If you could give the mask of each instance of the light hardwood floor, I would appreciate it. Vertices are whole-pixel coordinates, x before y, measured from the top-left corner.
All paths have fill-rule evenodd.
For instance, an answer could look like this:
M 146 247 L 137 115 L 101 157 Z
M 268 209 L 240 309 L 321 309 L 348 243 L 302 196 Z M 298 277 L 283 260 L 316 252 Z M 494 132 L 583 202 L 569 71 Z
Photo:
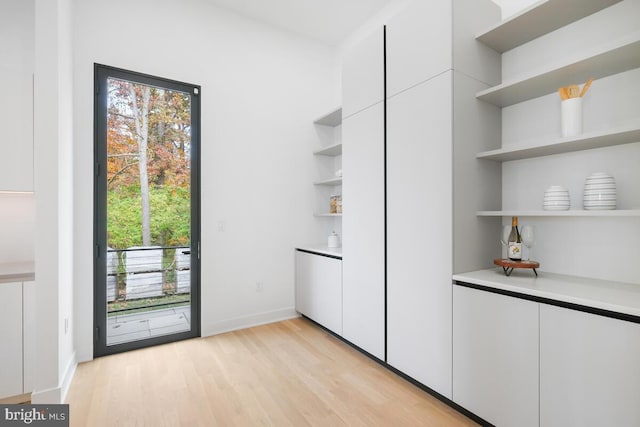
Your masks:
M 72 426 L 289 426 L 468 426 L 476 424 L 418 388 L 379 365 L 305 319 L 300 318 L 210 337 L 190 340 L 104 357 L 79 365 L 67 396 Z

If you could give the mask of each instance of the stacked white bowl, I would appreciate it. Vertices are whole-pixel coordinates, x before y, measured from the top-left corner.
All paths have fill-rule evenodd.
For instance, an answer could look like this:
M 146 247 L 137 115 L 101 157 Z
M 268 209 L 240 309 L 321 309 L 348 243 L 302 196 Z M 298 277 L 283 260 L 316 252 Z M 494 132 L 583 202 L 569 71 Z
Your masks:
M 555 185 L 550 187 L 546 190 L 544 194 L 543 209 L 551 211 L 569 210 L 570 206 L 570 202 L 569 193 L 567 189 L 562 186 Z
M 585 210 L 611 210 L 616 209 L 617 198 L 615 181 L 613 177 L 601 172 L 597 172 L 589 176 L 585 182 L 583 198 L 583 205 Z

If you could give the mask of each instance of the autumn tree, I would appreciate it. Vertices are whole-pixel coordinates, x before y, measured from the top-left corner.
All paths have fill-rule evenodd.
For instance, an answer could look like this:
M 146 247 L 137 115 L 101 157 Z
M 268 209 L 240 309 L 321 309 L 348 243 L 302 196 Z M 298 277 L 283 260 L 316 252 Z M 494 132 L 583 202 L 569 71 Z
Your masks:
M 185 233 L 185 225 L 177 223 L 184 214 L 184 208 L 154 228 L 152 217 L 152 195 L 162 190 L 169 195 L 180 195 L 182 204 L 188 203 L 188 190 L 190 183 L 190 99 L 188 94 L 110 78 L 109 83 L 107 136 L 108 142 L 108 192 L 124 197 L 139 190 L 140 202 L 140 241 L 142 245 L 163 244 L 168 239 L 178 243 L 188 241 L 188 226 Z M 165 200 L 154 204 L 158 206 L 153 215 L 163 218 L 161 210 L 169 212 L 175 209 L 164 193 L 158 200 Z M 180 230 L 177 237 L 172 230 Z

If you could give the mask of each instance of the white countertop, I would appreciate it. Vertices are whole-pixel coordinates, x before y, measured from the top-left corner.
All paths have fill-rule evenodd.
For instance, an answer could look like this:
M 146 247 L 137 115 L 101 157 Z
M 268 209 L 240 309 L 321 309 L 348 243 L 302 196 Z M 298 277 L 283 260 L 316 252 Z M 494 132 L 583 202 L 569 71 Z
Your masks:
M 342 247 L 334 248 L 330 248 L 325 245 L 308 245 L 306 246 L 298 246 L 296 249 L 312 252 L 320 254 L 338 257 L 342 258 Z
M 0 263 L 0 283 L 28 281 L 33 281 L 35 278 L 35 266 L 33 262 L 19 262 L 15 263 Z
M 640 285 L 563 275 L 538 271 L 538 277 L 530 270 L 514 270 L 511 276 L 507 277 L 500 267 L 492 269 L 482 270 L 454 275 L 453 280 L 474 284 L 507 291 L 595 308 L 636 316 L 640 316 Z

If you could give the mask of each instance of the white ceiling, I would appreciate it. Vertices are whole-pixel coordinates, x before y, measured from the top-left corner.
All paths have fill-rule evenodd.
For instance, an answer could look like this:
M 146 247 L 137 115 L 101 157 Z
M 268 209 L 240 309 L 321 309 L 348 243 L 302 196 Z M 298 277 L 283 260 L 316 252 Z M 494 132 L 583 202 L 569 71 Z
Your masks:
M 243 15 L 327 44 L 336 45 L 383 8 L 396 0 L 208 0 L 215 4 Z

